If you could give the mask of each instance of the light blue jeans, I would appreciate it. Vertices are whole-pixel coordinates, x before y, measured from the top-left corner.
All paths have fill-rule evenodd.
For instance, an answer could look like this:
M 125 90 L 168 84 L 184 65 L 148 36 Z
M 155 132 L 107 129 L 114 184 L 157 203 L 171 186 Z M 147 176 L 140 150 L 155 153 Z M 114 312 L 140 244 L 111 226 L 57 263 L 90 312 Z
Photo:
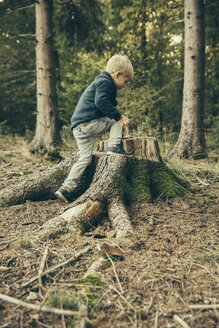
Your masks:
M 80 155 L 78 160 L 73 166 L 68 176 L 62 185 L 68 187 L 73 190 L 77 187 L 78 180 L 79 180 L 86 168 L 92 161 L 92 155 L 96 138 L 108 131 L 110 131 L 110 135 L 108 143 L 108 147 L 120 144 L 122 139 L 122 126 L 116 121 L 107 117 L 100 117 L 102 118 L 95 119 L 85 123 L 80 124 L 73 129 L 73 134 L 76 139 L 79 150 Z

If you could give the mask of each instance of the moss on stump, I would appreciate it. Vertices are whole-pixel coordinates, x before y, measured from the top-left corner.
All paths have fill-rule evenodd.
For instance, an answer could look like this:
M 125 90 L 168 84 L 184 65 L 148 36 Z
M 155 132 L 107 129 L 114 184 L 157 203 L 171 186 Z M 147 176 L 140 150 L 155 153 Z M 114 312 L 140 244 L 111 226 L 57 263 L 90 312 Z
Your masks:
M 117 197 L 116 196 L 123 200 L 125 204 L 130 205 L 139 202 L 150 202 L 158 198 L 164 199 L 173 198 L 177 196 L 181 196 L 189 192 L 189 183 L 172 171 L 163 160 L 159 161 L 152 161 L 130 158 L 127 162 L 125 167 L 122 167 L 121 171 L 116 172 L 112 180 L 112 185 L 107 194 L 107 200 Z

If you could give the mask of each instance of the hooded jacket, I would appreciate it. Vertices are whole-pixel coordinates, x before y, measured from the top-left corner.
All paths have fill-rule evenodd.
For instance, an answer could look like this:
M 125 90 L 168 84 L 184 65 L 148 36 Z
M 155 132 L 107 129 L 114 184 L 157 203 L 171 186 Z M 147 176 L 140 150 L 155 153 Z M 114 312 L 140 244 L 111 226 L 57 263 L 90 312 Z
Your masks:
M 108 72 L 104 71 L 98 76 L 94 80 L 85 90 L 81 96 L 74 112 L 71 119 L 71 129 L 75 128 L 78 124 L 86 122 L 95 119 L 106 116 L 119 122 L 121 115 L 115 107 L 117 106 L 117 99 L 116 101 L 117 90 L 114 82 L 111 76 Z

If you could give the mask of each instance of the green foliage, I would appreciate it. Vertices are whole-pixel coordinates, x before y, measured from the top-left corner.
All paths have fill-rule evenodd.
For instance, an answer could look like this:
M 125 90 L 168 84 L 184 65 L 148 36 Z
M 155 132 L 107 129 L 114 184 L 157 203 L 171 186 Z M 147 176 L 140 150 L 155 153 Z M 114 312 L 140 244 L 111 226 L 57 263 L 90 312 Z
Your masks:
M 175 1 L 129 0 L 98 0 L 64 1 L 54 0 L 53 19 L 57 74 L 57 89 L 59 101 L 59 109 L 60 125 L 70 125 L 70 119 L 81 94 L 88 85 L 104 68 L 107 60 L 115 53 L 126 54 L 132 61 L 135 73 L 134 79 L 128 85 L 126 89 L 118 93 L 119 110 L 131 118 L 131 123 L 129 129 L 131 133 L 163 136 L 169 132 L 178 133 L 180 126 L 183 84 L 183 39 L 184 31 L 183 18 L 184 2 L 180 0 Z M 35 46 L 34 37 L 35 30 L 34 15 L 34 3 L 30 0 L 13 0 L 0 2 L 0 56 L 1 60 L 0 73 L 0 130 L 5 134 L 14 131 L 25 134 L 27 129 L 27 139 L 32 135 L 28 132 L 34 132 L 36 104 Z M 211 150 L 218 148 L 218 82 L 218 35 L 217 31 L 219 12 L 219 8 L 216 0 L 206 0 L 205 5 L 206 37 L 206 79 L 205 102 L 205 128 L 208 135 L 207 144 Z
M 102 49 L 102 45 L 105 28 L 104 24 L 101 19 L 102 14 L 101 5 L 99 1 L 95 0 L 81 0 L 77 2 L 75 1 L 66 1 L 62 2 L 58 0 L 54 0 L 54 27 L 56 35 L 56 40 L 58 48 L 60 48 L 61 52 L 65 52 L 66 47 L 68 48 L 75 47 L 79 52 L 82 48 L 87 51 Z
M 32 1 L 24 0 L 14 0 L 10 1 L 4 1 L 0 3 L 0 13 L 1 17 L 0 24 L 0 56 L 1 60 L 0 73 L 0 97 L 1 101 L 0 108 L 0 121 L 7 120 L 7 126 L 14 131 L 24 133 L 26 128 L 34 129 L 34 124 L 35 118 L 33 114 L 35 110 L 36 101 L 35 90 L 36 82 L 34 44 L 34 7 Z M 19 10 L 19 8 L 29 6 L 24 10 Z

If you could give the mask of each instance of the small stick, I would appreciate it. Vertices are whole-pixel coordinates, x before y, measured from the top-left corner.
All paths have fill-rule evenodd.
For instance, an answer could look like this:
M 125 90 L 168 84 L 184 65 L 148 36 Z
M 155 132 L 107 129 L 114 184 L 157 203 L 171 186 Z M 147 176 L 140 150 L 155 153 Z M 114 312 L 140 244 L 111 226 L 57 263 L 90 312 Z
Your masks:
M 53 272 L 59 268 L 66 265 L 67 264 L 78 259 L 81 256 L 88 252 L 91 248 L 90 245 L 83 250 L 79 252 L 67 260 L 47 270 L 42 273 L 41 277 L 42 277 L 48 274 Z M 28 281 L 22 284 L 21 287 L 25 287 L 32 283 L 33 282 L 38 279 L 39 275 L 35 276 Z
M 38 305 L 33 304 L 22 301 L 17 299 L 0 293 L 0 299 L 1 299 L 10 303 L 17 304 L 15 305 L 21 306 L 38 311 L 46 312 L 64 315 L 81 316 L 83 316 L 83 313 L 81 313 L 74 311 L 66 310 L 62 310 L 57 308 L 44 306 Z
M 42 286 L 42 279 L 43 271 L 46 261 L 48 254 L 48 248 L 50 247 L 46 246 L 42 259 L 40 265 L 38 273 L 39 284 L 41 288 Z
M 114 272 L 115 275 L 118 283 L 119 285 L 120 290 L 123 295 L 124 293 L 124 291 L 123 290 L 117 274 L 116 271 L 115 266 L 111 258 L 106 251 L 105 253 L 110 261 L 112 265 Z
M 174 315 L 173 317 L 174 321 L 178 322 L 183 328 L 190 328 L 190 326 L 182 319 L 177 315 Z
M 0 271 L 7 271 L 11 270 L 11 267 L 8 267 L 0 266 Z
M 109 288 L 114 290 L 128 305 L 134 310 L 136 310 L 136 309 L 122 294 L 116 289 L 118 288 L 113 287 L 115 286 L 110 285 Z
M 155 324 L 154 328 L 157 328 L 158 326 L 158 321 L 159 313 L 157 309 L 155 317 Z
M 219 308 L 219 304 L 202 305 L 198 304 L 195 304 L 193 305 L 189 305 L 189 308 L 192 309 L 215 309 Z
M 63 328 L 66 328 L 65 317 L 64 319 L 64 314 L 62 314 L 62 322 Z M 60 303 L 61 307 L 61 310 L 63 310 L 62 302 L 60 302 L 61 304 Z

